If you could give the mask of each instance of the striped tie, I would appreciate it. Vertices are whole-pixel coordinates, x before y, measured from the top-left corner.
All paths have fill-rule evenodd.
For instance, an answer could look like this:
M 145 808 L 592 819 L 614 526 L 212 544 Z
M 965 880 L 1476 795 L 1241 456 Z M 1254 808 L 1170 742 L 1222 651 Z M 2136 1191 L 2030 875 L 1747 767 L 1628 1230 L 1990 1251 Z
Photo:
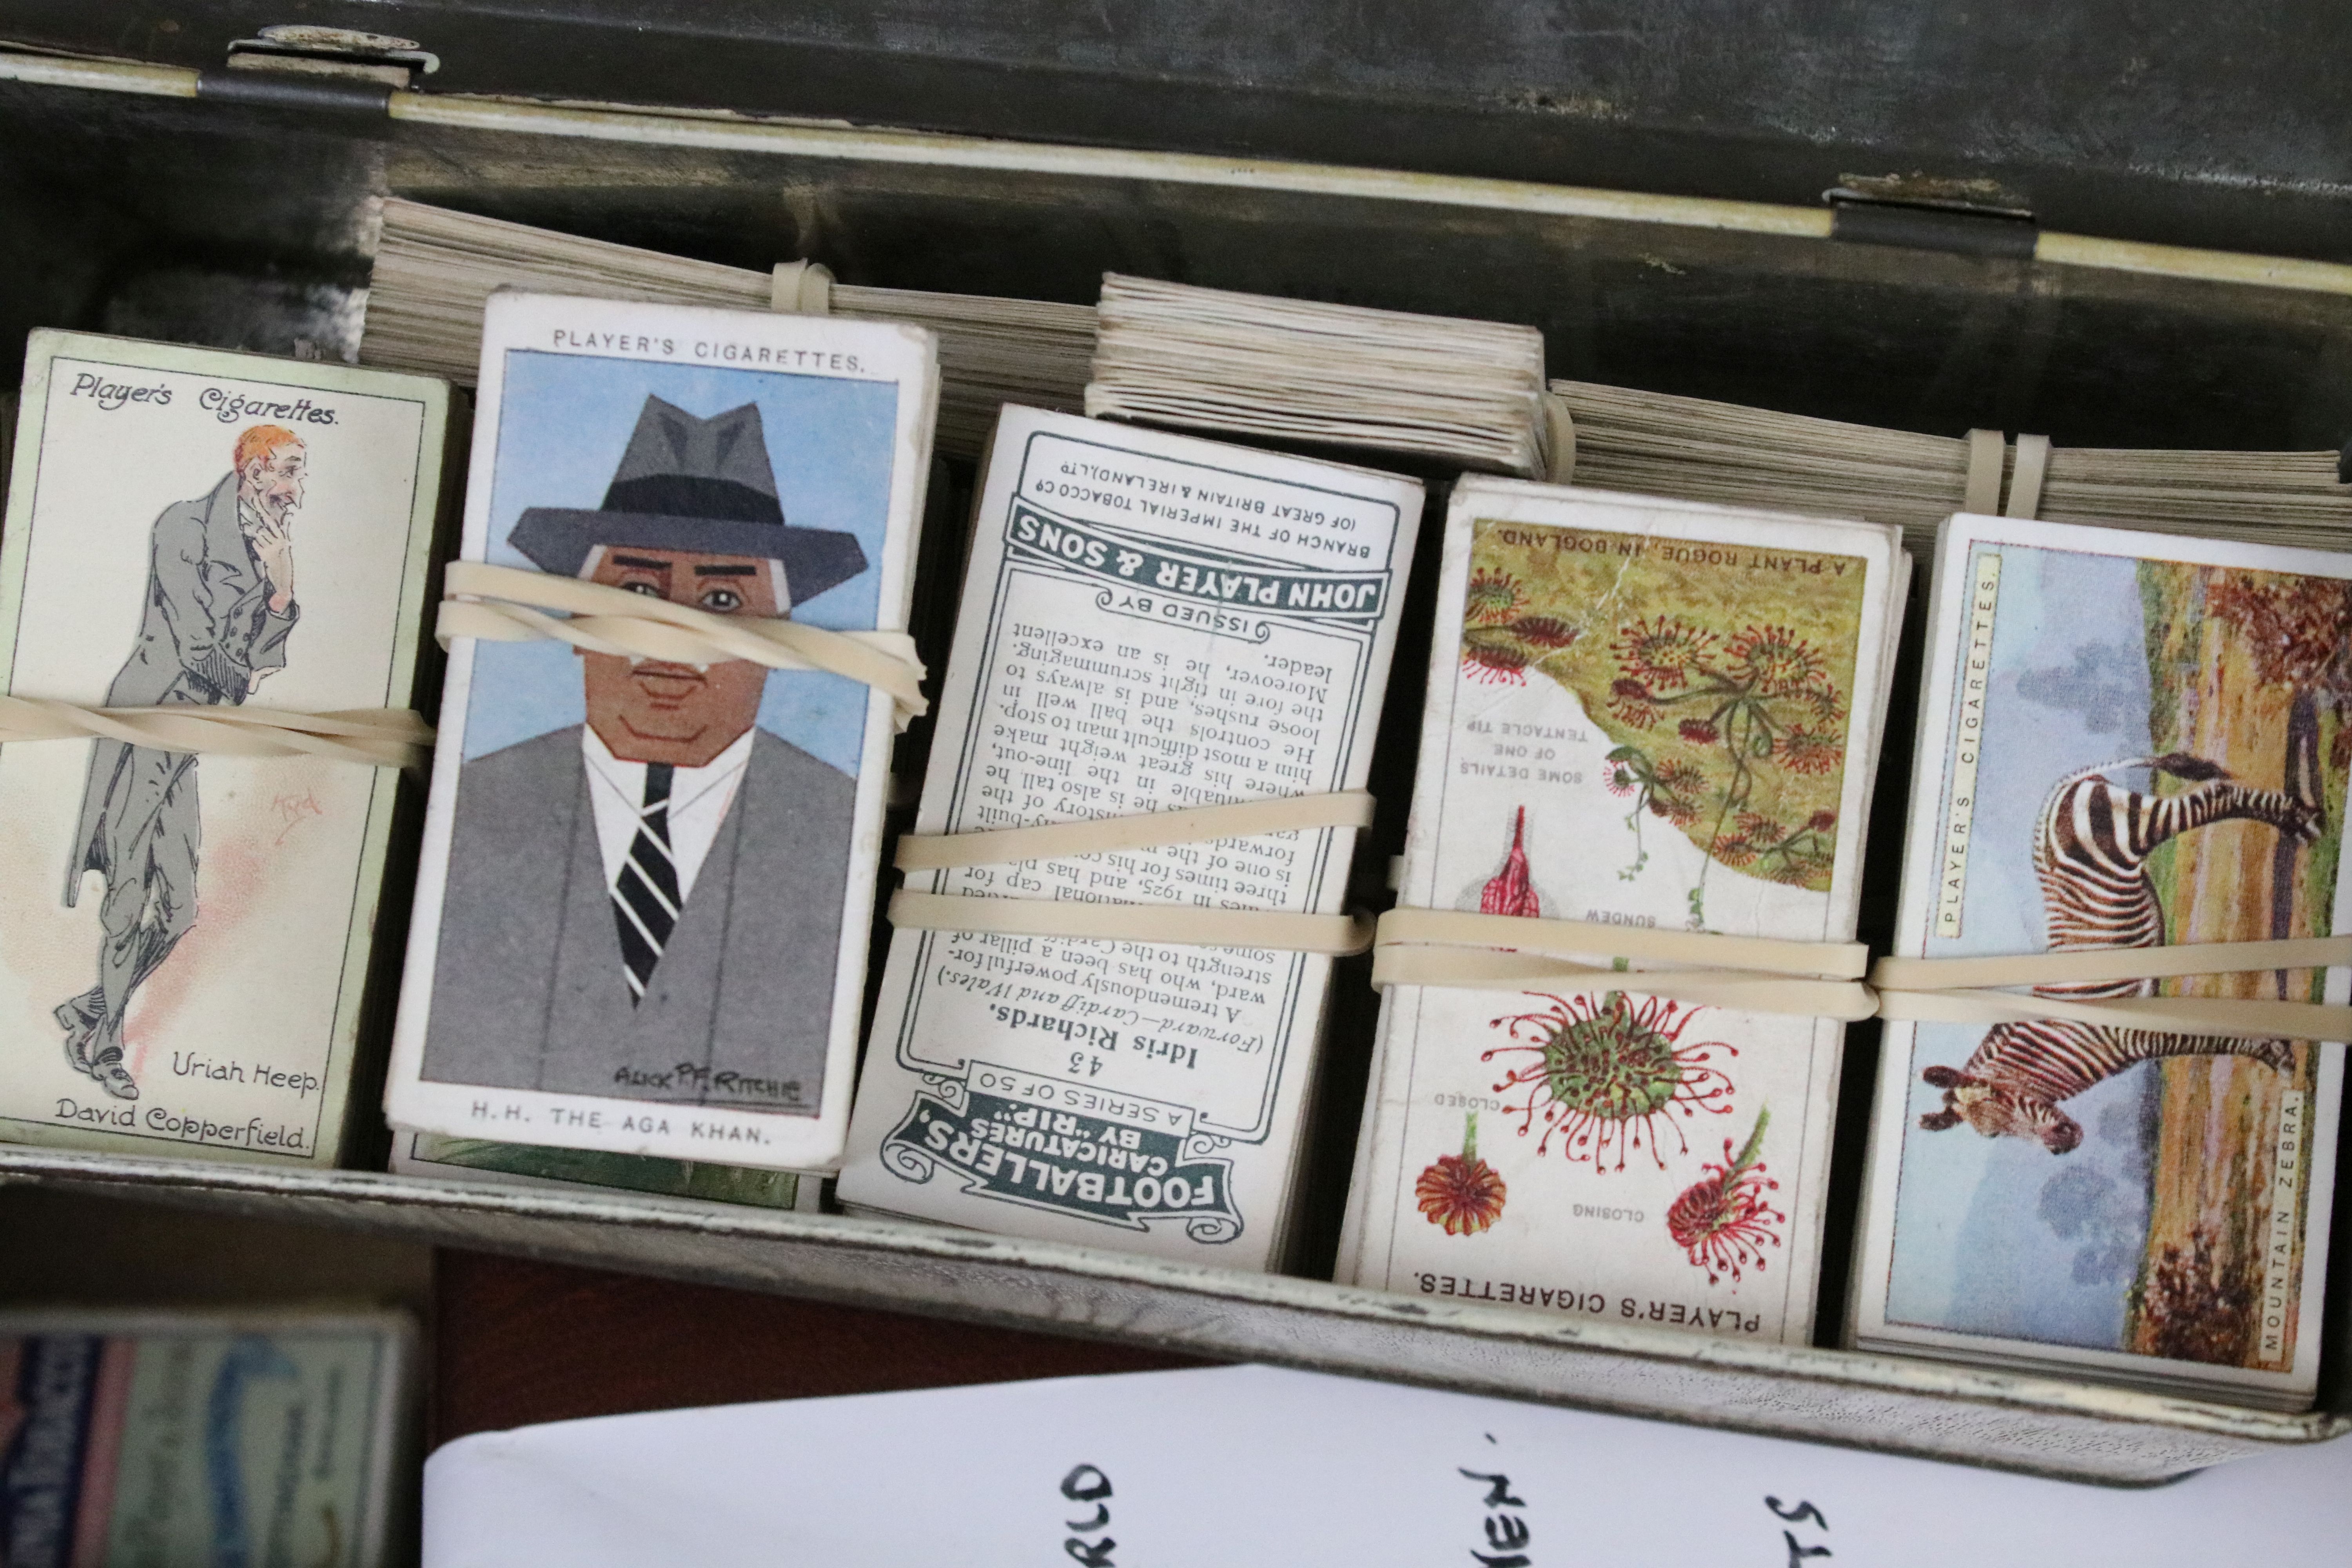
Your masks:
M 682 902 L 670 846 L 667 809 L 673 777 L 672 764 L 647 763 L 644 802 L 638 827 L 614 889 L 615 919 L 633 1006 L 642 1001 L 654 970 L 677 921 Z

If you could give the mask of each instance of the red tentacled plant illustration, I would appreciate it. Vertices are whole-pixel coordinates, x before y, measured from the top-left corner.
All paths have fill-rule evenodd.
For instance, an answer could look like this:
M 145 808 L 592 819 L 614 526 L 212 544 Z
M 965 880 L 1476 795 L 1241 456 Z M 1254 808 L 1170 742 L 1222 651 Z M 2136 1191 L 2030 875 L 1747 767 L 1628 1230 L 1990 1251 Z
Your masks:
M 1481 896 L 1481 913 L 1539 919 L 1541 912 L 1540 899 L 1532 886 L 1528 860 L 1524 847 L 1525 806 L 1517 808 L 1511 843 L 1502 868 L 1484 887 Z
M 1736 1285 L 1747 1267 L 1762 1273 L 1766 1266 L 1764 1247 L 1779 1247 L 1782 1242 L 1772 1227 L 1786 1223 L 1786 1215 L 1769 1206 L 1763 1195 L 1780 1185 L 1766 1175 L 1766 1166 L 1758 1157 L 1769 1119 L 1769 1106 L 1760 1109 L 1754 1129 L 1735 1156 L 1729 1138 L 1724 1142 L 1725 1163 L 1702 1165 L 1703 1177 L 1685 1191 L 1668 1210 L 1667 1227 L 1674 1242 L 1685 1249 L 1692 1265 L 1706 1268 L 1710 1285 L 1727 1273 Z
M 1469 679 L 1486 684 L 1525 685 L 1527 668 L 1551 653 L 1571 646 L 1580 634 L 1578 627 L 1556 616 L 1521 613 L 1528 592 L 1509 573 L 1480 567 L 1467 583 L 1464 611 L 1463 669 Z
M 1418 1208 L 1431 1223 L 1440 1226 L 1449 1237 L 1485 1233 L 1501 1216 L 1507 1197 L 1505 1179 L 1476 1153 L 1477 1113 L 1466 1112 L 1465 1142 L 1461 1155 L 1443 1155 L 1421 1173 L 1414 1186 Z
M 1687 1143 L 1678 1121 L 1702 1112 L 1726 1115 L 1732 1110 L 1732 1080 L 1712 1063 L 1718 1052 L 1736 1058 L 1737 1048 L 1721 1040 L 1684 1043 L 1682 1037 L 1698 1011 L 1654 995 L 1637 1002 L 1614 990 L 1600 997 L 1530 994 L 1551 1005 L 1543 1011 L 1492 1019 L 1491 1026 L 1507 1029 L 1513 1043 L 1486 1050 L 1481 1058 L 1517 1058 L 1496 1089 L 1519 1115 L 1522 1137 L 1543 1123 L 1537 1153 L 1545 1154 L 1557 1134 L 1565 1158 L 1602 1169 L 1613 1151 L 1617 1171 L 1625 1168 L 1627 1152 L 1647 1145 L 1660 1170 L 1664 1168 L 1661 1127 L 1672 1130 L 1686 1152 Z

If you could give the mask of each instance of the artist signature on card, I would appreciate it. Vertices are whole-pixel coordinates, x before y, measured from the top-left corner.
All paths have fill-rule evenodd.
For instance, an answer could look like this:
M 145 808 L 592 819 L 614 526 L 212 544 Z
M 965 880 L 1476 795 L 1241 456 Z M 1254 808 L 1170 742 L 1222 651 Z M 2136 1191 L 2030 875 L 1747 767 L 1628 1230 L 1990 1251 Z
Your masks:
M 282 825 L 273 843 L 281 846 L 296 826 L 308 818 L 324 816 L 324 806 L 317 800 L 314 790 L 307 790 L 299 795 L 280 795 L 273 800 L 272 810 Z

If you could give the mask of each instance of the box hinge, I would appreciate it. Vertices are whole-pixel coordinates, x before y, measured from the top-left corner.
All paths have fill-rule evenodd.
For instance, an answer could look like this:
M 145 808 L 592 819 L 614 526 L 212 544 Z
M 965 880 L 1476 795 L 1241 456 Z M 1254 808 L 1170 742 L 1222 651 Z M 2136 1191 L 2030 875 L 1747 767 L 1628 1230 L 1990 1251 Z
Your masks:
M 200 72 L 196 95 L 200 100 L 256 108 L 380 119 L 389 119 L 389 101 L 394 88 L 389 84 L 260 70 L 240 69 Z
M 1822 196 L 1832 207 L 1832 237 L 1852 242 L 1932 249 L 1980 257 L 2029 260 L 2034 255 L 2039 230 L 2031 208 L 2021 196 L 1990 181 L 1953 179 L 1916 174 L 1876 176 L 1845 175 Z
M 1843 202 L 1834 206 L 1832 237 L 1856 243 L 1931 249 L 1984 258 L 2031 259 L 2034 255 L 2040 231 L 2032 220 L 1932 208 Z
M 417 77 L 437 72 L 440 58 L 411 39 L 341 28 L 298 25 L 276 25 L 260 28 L 257 37 L 232 41 L 226 58 L 227 70 L 383 85 L 398 90 L 414 88 Z

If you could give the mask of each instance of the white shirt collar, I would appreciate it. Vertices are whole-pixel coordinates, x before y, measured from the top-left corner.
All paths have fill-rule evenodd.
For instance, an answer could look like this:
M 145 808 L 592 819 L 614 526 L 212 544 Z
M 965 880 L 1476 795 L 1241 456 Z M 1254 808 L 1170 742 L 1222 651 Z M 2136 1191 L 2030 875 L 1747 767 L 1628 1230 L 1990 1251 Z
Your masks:
M 675 766 L 667 817 L 670 844 L 682 899 L 690 895 L 700 868 L 724 822 L 748 767 L 755 733 L 749 729 L 709 763 L 700 767 Z M 589 724 L 582 725 L 583 747 L 603 867 L 608 889 L 617 882 L 642 817 L 646 764 L 616 759 Z

